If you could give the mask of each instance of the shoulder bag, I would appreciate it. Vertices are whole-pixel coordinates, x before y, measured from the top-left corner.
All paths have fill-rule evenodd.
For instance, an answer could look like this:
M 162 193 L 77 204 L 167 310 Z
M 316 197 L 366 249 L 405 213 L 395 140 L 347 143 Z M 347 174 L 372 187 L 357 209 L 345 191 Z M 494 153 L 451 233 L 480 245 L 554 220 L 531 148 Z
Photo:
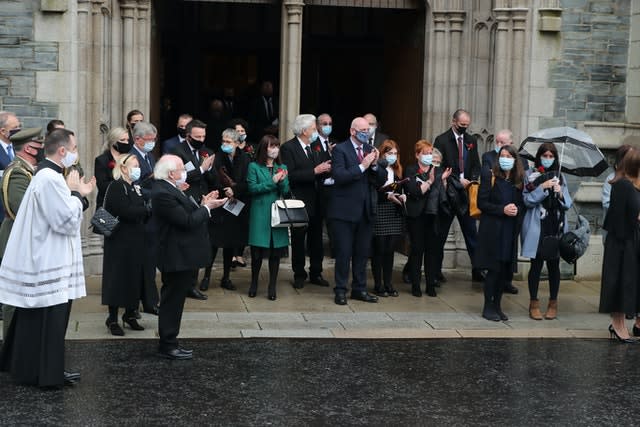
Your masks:
M 105 193 L 105 197 L 103 202 L 103 206 L 98 207 L 91 220 L 91 228 L 94 233 L 103 235 L 106 237 L 110 237 L 116 230 L 119 224 L 119 219 L 111 214 L 103 207 L 106 203 L 108 195 L 108 192 L 113 182 L 109 184 Z
M 292 199 L 284 199 L 282 198 L 273 202 L 271 208 L 271 226 L 276 228 L 287 227 L 303 227 L 308 225 L 309 220 L 305 205 L 302 200 Z

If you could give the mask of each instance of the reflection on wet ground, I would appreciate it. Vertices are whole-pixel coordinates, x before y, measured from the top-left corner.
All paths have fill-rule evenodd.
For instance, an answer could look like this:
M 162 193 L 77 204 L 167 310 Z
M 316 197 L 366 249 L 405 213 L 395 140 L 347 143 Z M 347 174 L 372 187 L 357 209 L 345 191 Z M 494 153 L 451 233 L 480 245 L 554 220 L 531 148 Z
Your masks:
M 603 340 L 492 339 L 414 340 L 186 340 L 181 344 L 194 350 L 193 361 L 169 361 L 155 357 L 155 341 L 76 341 L 67 343 L 67 366 L 82 373 L 82 383 L 58 392 L 13 385 L 7 373 L 1 374 L 0 423 L 28 425 L 296 425 L 571 425 L 637 425 L 640 376 L 640 345 L 625 345 Z

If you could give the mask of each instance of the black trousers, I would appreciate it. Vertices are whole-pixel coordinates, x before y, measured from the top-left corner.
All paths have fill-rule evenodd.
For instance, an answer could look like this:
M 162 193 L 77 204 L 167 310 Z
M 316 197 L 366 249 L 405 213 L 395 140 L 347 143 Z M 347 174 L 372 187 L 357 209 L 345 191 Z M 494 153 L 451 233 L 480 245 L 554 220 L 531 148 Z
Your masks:
M 421 268 L 424 261 L 424 269 L 427 287 L 435 286 L 435 279 L 442 262 L 441 253 L 444 244 L 441 237 L 436 232 L 434 225 L 435 215 L 423 215 L 413 218 L 407 218 L 407 224 L 409 232 L 411 245 L 408 265 L 409 264 L 412 287 L 416 288 L 420 288 Z
M 158 306 L 159 298 L 156 282 L 156 266 L 158 241 L 157 236 L 157 231 L 153 230 L 145 230 L 145 238 L 146 246 L 144 249 L 144 279 L 140 297 L 144 311 L 149 311 Z
M 468 215 L 459 215 L 457 216 L 465 242 L 467 251 L 471 261 L 472 268 L 475 268 L 475 251 L 478 243 L 477 240 L 477 220 L 471 217 Z M 440 217 L 439 232 L 440 240 L 443 248 L 446 241 L 450 227 L 453 221 L 453 217 L 444 215 Z
M 322 235 L 323 219 L 321 215 L 316 215 L 309 218 L 309 223 L 308 227 L 297 227 L 291 229 L 292 267 L 295 279 L 306 279 L 307 275 L 305 268 L 305 252 L 309 253 L 309 259 L 310 263 L 309 272 L 310 277 L 314 278 L 322 274 L 323 248 Z
M 193 277 L 193 271 L 164 272 L 161 274 L 162 282 L 158 323 L 160 340 L 159 347 L 160 351 L 169 351 L 178 347 L 178 342 L 177 337 L 180 330 L 180 325 L 186 297 L 192 285 Z

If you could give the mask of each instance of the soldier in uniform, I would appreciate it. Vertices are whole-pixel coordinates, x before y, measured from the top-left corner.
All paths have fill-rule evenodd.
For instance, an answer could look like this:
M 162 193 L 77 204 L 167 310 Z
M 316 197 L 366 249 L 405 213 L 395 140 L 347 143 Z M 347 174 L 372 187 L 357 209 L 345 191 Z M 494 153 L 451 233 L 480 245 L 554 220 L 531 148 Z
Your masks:
M 0 185 L 0 193 L 5 214 L 5 218 L 0 227 L 0 261 L 4 254 L 7 242 L 19 207 L 28 186 L 33 176 L 37 163 L 44 159 L 43 142 L 40 138 L 42 128 L 28 128 L 14 134 L 10 139 L 15 151 L 15 157 L 5 170 Z M 3 304 L 2 311 L 4 320 L 3 327 L 3 337 L 6 336 L 14 311 L 14 307 Z

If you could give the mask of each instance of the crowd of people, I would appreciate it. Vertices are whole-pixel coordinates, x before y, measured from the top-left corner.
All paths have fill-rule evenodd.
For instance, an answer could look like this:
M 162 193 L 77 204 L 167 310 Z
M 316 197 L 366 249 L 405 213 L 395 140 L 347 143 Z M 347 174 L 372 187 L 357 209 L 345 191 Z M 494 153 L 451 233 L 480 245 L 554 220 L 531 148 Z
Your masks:
M 483 318 L 492 321 L 509 320 L 501 305 L 503 292 L 518 293 L 512 282 L 519 254 L 532 260 L 528 276 L 531 320 L 555 319 L 558 312 L 559 254 L 551 239 L 569 228 L 566 213 L 572 202 L 554 144 L 540 144 L 532 166 L 517 153 L 510 130 L 496 132 L 495 149 L 480 156 L 476 139 L 466 131 L 472 122 L 470 113 L 462 109 L 453 113 L 450 127 L 431 142 L 423 138 L 414 144 L 413 158 L 402 161 L 398 142 L 381 132 L 374 114 L 353 118 L 347 139 L 334 139 L 332 116 L 301 114 L 294 119 L 291 139 L 282 143 L 271 133 L 237 117 L 217 135 L 208 134 L 208 125 L 186 113 L 177 117 L 176 134 L 157 147 L 158 131 L 137 109 L 128 113 L 125 126 L 110 128 L 101 154 L 94 161 L 94 177 L 86 178 L 79 162 L 76 136 L 59 120 L 51 122 L 43 143 L 39 129 L 22 129 L 14 113 L 0 112 L 0 163 L 4 221 L 0 230 L 0 302 L 4 303 L 5 337 L 0 366 L 21 382 L 50 387 L 79 380 L 79 374 L 64 371 L 63 341 L 72 300 L 85 295 L 79 238 L 82 213 L 89 205 L 87 197 L 97 187 L 96 208 L 101 206 L 121 222 L 115 232 L 104 240 L 102 303 L 109 308 L 105 324 L 112 335 L 125 335 L 123 326 L 142 331 L 139 309 L 158 316 L 159 355 L 171 359 L 191 359 L 192 351 L 181 347 L 177 341 L 185 298 L 205 299 L 212 280 L 212 267 L 219 248 L 223 254 L 219 286 L 229 291 L 245 289 L 251 299 L 261 293 L 260 274 L 263 258 L 268 260 L 267 298 L 275 302 L 281 258 L 291 256 L 293 288 L 300 289 L 309 284 L 333 289 L 334 303 L 347 305 L 347 297 L 371 303 L 401 295 L 393 281 L 394 252 L 408 237 L 409 255 L 403 276 L 415 297 L 437 297 L 437 288 L 447 281 L 442 272 L 445 245 L 453 219 L 457 217 L 471 262 L 471 280 L 484 282 Z M 623 319 L 638 312 L 635 282 L 621 279 L 621 272 L 636 271 L 637 241 L 637 194 L 640 154 L 629 148 L 617 161 L 604 228 L 609 232 L 604 259 L 616 259 L 604 268 L 601 310 L 613 313 L 612 336 L 631 341 Z M 303 200 L 309 220 L 307 226 L 288 229 L 271 226 L 272 204 L 283 197 Z M 541 313 L 538 292 L 542 268 L 546 262 L 550 292 L 546 312 Z M 470 215 L 467 189 L 473 181 L 480 181 L 477 204 L 482 212 L 479 221 Z M 323 275 L 325 226 L 335 267 L 333 278 Z M 249 264 L 251 269 L 250 284 L 233 283 L 232 272 Z M 41 363 L 48 345 L 57 352 L 53 362 Z M 367 286 L 367 266 L 370 258 L 374 284 Z M 156 270 L 160 271 L 162 284 L 159 295 L 156 284 Z M 41 370 L 27 371 L 24 360 Z M 640 319 L 632 331 L 640 336 Z M 117 315 L 122 307 L 122 327 Z

